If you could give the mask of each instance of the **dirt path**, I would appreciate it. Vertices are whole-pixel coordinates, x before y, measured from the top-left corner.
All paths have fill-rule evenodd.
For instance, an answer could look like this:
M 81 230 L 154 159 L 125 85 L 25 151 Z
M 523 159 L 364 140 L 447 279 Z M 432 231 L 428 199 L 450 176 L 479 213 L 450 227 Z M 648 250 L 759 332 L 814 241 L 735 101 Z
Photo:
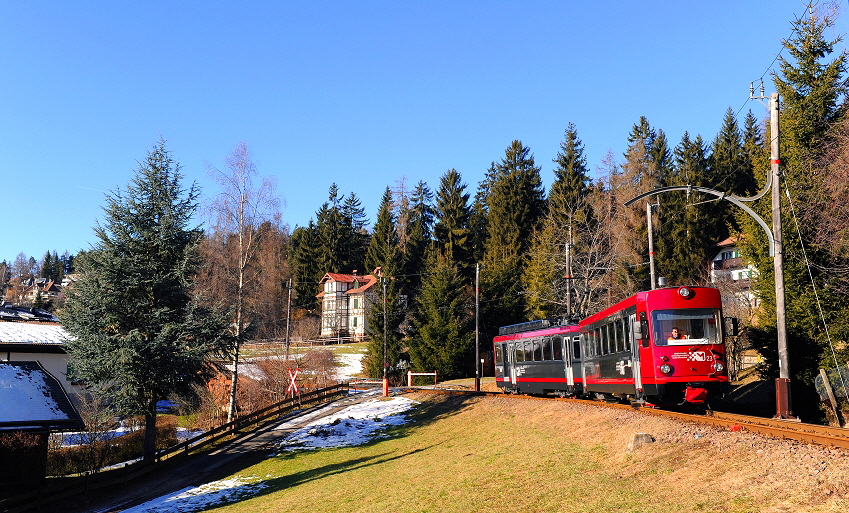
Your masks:
M 301 411 L 295 414 L 270 421 L 259 428 L 212 451 L 191 456 L 187 459 L 170 465 L 166 461 L 162 469 L 120 488 L 98 491 L 89 495 L 75 497 L 44 510 L 59 513 L 108 513 L 119 512 L 164 495 L 192 486 L 196 486 L 226 477 L 267 457 L 274 444 L 318 418 L 333 414 L 354 404 L 373 398 L 373 393 L 361 393 Z M 285 428 L 277 429 L 284 424 Z

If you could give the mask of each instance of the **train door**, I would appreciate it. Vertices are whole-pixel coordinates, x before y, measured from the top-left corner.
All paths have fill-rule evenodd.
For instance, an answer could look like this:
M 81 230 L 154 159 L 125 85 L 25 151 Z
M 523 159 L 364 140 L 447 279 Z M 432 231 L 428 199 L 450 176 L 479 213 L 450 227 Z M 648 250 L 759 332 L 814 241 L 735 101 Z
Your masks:
M 564 337 L 558 336 L 553 337 L 554 348 L 554 356 L 555 360 L 562 357 L 564 364 L 564 370 L 567 382 L 567 386 L 571 389 L 574 385 L 574 371 L 573 360 L 570 348 L 569 339 L 568 335 Z
M 505 378 L 509 377 L 510 382 L 514 387 L 517 383 L 515 365 L 516 360 L 515 351 L 515 343 L 505 344 L 502 345 L 505 358 Z
M 640 321 L 637 321 L 636 313 L 632 313 L 628 318 L 628 328 L 631 341 L 632 359 L 632 369 L 635 389 L 640 391 L 643 387 L 641 377 L 640 354 L 641 346 L 642 348 L 641 340 L 634 336 L 635 332 L 635 325 Z

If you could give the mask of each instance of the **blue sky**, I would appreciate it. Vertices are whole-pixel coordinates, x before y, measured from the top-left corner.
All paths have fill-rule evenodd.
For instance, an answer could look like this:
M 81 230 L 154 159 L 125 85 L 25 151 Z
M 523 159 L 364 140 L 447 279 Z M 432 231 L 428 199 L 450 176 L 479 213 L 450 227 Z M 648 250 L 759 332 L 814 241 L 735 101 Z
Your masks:
M 76 252 L 94 243 L 93 227 L 102 214 L 103 192 L 125 186 L 150 148 L 162 136 L 189 181 L 197 181 L 208 198 L 217 190 L 206 174 L 207 163 L 223 168 L 223 160 L 241 140 L 249 145 L 261 175 L 274 176 L 283 202 L 282 219 L 292 227 L 305 225 L 326 198 L 329 185 L 336 181 L 342 193 L 356 192 L 373 221 L 383 190 L 405 178 L 409 188 L 424 179 L 434 191 L 443 172 L 457 168 L 472 193 L 491 162 L 499 160 L 512 140 L 519 139 L 532 150 L 546 185 L 551 184 L 554 159 L 568 122 L 575 122 L 592 170 L 609 150 L 620 160 L 631 127 L 643 114 L 676 145 L 685 130 L 712 140 L 728 107 L 765 116 L 761 103 L 747 102 L 749 82 L 764 76 L 791 30 L 791 21 L 805 9 L 799 0 L 692 2 L 688 1 L 380 2 L 204 2 L 4 2 L 0 7 L 0 182 L 4 220 L 0 234 L 0 260 L 12 261 L 20 251 L 39 260 L 47 250 Z M 835 33 L 846 33 L 846 20 L 840 18 Z

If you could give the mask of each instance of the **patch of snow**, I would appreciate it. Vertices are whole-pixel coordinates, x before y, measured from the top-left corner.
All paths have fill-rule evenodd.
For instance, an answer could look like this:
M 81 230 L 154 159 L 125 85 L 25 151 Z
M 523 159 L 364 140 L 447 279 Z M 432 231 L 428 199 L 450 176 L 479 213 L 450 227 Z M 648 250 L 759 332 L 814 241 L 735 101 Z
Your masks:
M 336 354 L 337 361 L 340 365 L 337 368 L 336 374 L 339 381 L 349 381 L 354 378 L 355 375 L 362 373 L 362 361 L 366 353 L 353 354 L 349 353 Z
M 382 431 L 391 426 L 404 425 L 407 421 L 405 412 L 411 408 L 416 402 L 406 398 L 395 397 L 387 400 L 377 398 L 353 405 L 334 414 L 321 417 L 298 430 L 278 445 L 281 450 L 287 450 L 354 446 L 364 444 L 376 437 L 380 437 Z M 327 407 L 313 413 L 312 416 L 321 416 Z M 277 429 L 284 429 L 294 421 L 281 424 Z M 301 417 L 298 421 L 303 421 L 305 417 Z
M 361 403 L 353 405 L 332 415 L 317 419 L 294 433 L 280 444 L 283 450 L 356 445 L 364 443 L 376 436 L 380 436 L 379 432 L 389 426 L 405 424 L 406 420 L 404 413 L 417 403 L 409 399 L 398 397 L 386 400 L 376 397 Z M 124 511 L 126 513 L 162 513 L 169 512 L 192 513 L 228 503 L 250 498 L 269 486 L 263 479 L 271 480 L 278 476 L 268 474 L 263 478 L 246 478 L 238 477 L 209 483 L 196 487 L 188 487 Z M 301 415 L 279 425 L 276 429 L 284 429 L 301 423 L 306 419 L 321 417 L 333 406 L 329 405 L 305 415 Z M 382 392 L 378 390 L 359 394 L 377 396 Z
M 268 487 L 265 482 L 256 482 L 256 478 L 243 478 L 238 476 L 234 478 L 216 481 L 195 487 L 187 487 L 173 494 L 166 495 L 129 509 L 122 510 L 126 513 L 161 513 L 170 512 L 190 513 L 248 498 Z
M 49 389 L 45 383 L 46 375 L 40 370 L 28 371 L 14 365 L 0 363 L 0 422 L 23 421 L 45 421 L 66 419 L 67 415 L 63 412 L 50 394 Z
M 50 325 L 15 322 L 0 322 L 0 342 L 7 343 L 55 344 L 60 345 L 64 344 L 71 336 L 59 325 Z

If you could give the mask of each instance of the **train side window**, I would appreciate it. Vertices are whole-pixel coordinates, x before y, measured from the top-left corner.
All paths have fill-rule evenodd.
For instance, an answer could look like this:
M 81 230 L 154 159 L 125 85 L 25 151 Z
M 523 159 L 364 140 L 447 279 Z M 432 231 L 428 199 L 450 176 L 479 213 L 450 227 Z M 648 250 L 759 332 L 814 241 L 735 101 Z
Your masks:
M 495 349 L 496 365 L 503 365 L 503 357 L 502 348 L 501 344 L 496 344 Z
M 515 353 L 516 361 L 519 362 L 523 362 L 525 361 L 523 343 L 520 342 L 515 344 Z
M 602 348 L 602 340 L 600 335 L 600 329 L 597 328 L 593 330 L 593 334 L 595 345 L 595 355 L 603 355 Z
M 573 343 L 573 359 L 581 359 L 580 338 L 578 337 L 573 337 L 572 341 Z
M 605 340 L 605 344 L 604 346 L 605 350 L 605 354 L 610 354 L 615 352 L 615 342 L 612 337 L 612 334 L 610 330 L 610 324 L 606 324 L 603 328 L 603 333 Z
M 620 319 L 615 319 L 611 325 L 611 329 L 616 339 L 616 346 L 617 352 L 624 351 L 624 342 L 623 338 L 621 334 L 620 325 Z
M 533 352 L 534 350 L 533 359 L 535 361 L 543 361 L 543 354 L 542 350 L 543 340 L 541 339 L 535 339 L 533 342 Z
M 560 336 L 556 336 L 552 338 L 553 359 L 556 361 L 563 360 L 562 344 L 562 340 Z
M 625 350 L 629 351 L 631 350 L 630 331 L 628 328 L 628 323 L 627 319 L 622 318 L 624 319 L 620 319 L 620 323 L 624 342 Z
M 546 337 L 543 341 L 543 360 L 548 361 L 552 361 L 552 340 L 550 337 Z

